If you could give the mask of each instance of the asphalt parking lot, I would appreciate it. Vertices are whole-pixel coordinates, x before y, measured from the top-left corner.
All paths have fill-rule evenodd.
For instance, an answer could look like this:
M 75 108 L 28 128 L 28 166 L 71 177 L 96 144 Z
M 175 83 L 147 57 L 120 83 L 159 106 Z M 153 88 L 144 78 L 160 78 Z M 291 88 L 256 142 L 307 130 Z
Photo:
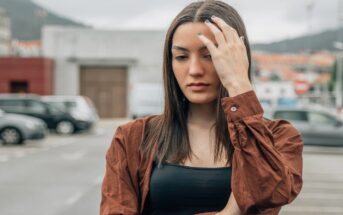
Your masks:
M 42 214 L 49 215 L 92 215 L 99 214 L 100 188 L 105 166 L 105 153 L 110 143 L 116 127 L 128 119 L 119 120 L 104 120 L 100 121 L 97 129 L 90 133 L 82 133 L 71 136 L 60 136 L 53 134 L 43 141 L 31 141 L 22 146 L 8 146 L 0 145 L 0 214 L 13 215 L 25 214 L 32 215 Z M 343 148 L 330 147 L 306 146 L 304 150 L 304 184 L 301 194 L 292 204 L 283 208 L 281 214 L 286 215 L 290 214 L 294 215 L 321 214 L 326 215 L 343 214 Z

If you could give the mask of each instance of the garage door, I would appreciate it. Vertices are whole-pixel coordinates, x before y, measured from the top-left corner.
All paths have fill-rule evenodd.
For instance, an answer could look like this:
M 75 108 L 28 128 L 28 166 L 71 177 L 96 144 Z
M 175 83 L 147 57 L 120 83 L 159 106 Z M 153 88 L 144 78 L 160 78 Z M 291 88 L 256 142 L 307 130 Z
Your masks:
M 105 118 L 113 118 L 126 117 L 127 105 L 127 69 L 124 67 L 81 67 L 80 72 L 80 91 L 81 95 L 87 96 L 92 99 L 99 113 L 100 117 Z

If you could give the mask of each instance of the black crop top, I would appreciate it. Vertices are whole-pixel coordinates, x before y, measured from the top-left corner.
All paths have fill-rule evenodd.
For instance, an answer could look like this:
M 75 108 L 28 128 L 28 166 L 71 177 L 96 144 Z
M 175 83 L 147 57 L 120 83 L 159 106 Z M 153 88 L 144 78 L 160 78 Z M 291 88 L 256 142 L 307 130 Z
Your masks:
M 154 164 L 150 181 L 150 190 L 145 211 L 150 215 L 188 215 L 197 213 L 222 210 L 225 206 L 229 198 L 231 191 L 231 167 L 213 168 L 190 167 L 172 164 L 163 164 L 159 168 Z

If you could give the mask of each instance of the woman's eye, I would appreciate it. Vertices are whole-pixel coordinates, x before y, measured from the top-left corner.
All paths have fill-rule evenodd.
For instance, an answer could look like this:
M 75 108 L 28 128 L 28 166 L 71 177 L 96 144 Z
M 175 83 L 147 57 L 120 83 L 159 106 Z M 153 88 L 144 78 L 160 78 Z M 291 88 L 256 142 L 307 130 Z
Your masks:
M 206 57 L 204 58 L 211 59 L 211 55 L 209 54 L 207 54 L 203 56 Z
M 187 56 L 176 56 L 175 59 L 179 61 L 182 61 L 187 59 Z

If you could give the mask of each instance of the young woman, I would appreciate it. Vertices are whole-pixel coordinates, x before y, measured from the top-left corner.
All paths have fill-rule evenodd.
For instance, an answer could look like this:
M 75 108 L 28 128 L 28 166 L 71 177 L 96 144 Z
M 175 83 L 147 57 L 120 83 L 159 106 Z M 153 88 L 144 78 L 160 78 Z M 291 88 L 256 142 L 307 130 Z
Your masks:
M 250 74 L 251 59 L 248 39 L 242 19 L 232 7 L 220 1 L 198 1 L 185 7 L 173 21 L 166 35 L 163 72 L 165 95 L 165 106 L 163 114 L 139 119 L 118 127 L 106 157 L 106 172 L 102 186 L 101 214 L 194 214 L 198 213 L 219 214 L 278 214 L 282 206 L 291 202 L 302 189 L 302 149 L 303 145 L 300 134 L 291 124 L 283 120 L 270 121 L 263 117 L 263 110 L 251 85 Z

